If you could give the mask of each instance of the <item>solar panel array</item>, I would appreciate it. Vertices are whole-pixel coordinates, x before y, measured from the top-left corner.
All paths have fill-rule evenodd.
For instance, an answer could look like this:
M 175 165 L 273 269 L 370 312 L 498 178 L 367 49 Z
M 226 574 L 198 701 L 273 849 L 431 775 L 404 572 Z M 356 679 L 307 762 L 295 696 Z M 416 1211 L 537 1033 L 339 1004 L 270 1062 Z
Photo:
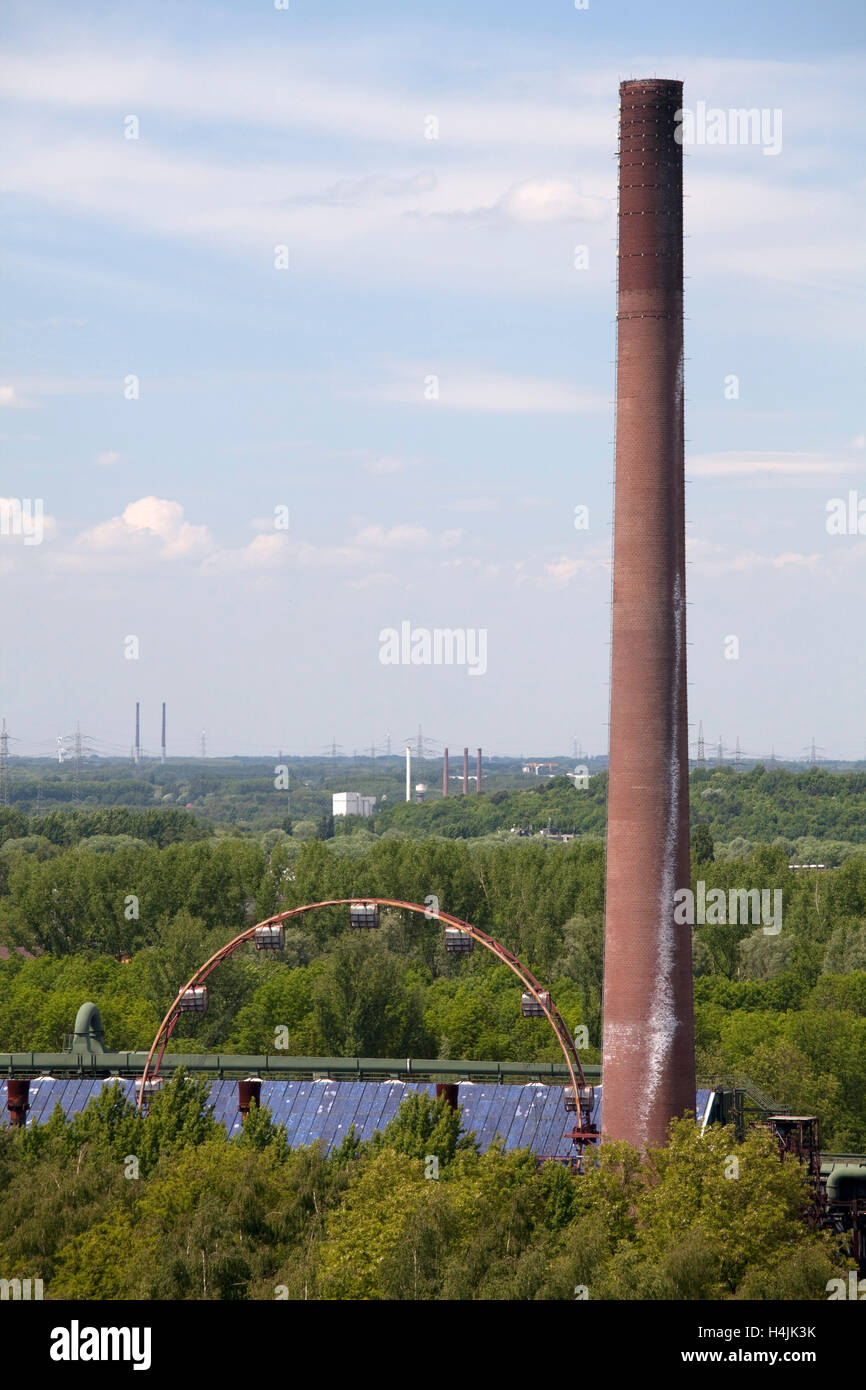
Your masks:
M 321 1140 L 327 1151 L 339 1144 L 354 1123 L 358 1138 L 367 1139 L 393 1119 L 403 1098 L 419 1091 L 435 1097 L 434 1083 L 391 1081 L 262 1081 L 260 1102 L 271 1109 L 275 1124 L 285 1124 L 288 1145 L 295 1147 Z M 527 1147 L 544 1156 L 565 1158 L 574 1152 L 568 1135 L 580 1118 L 563 1107 L 563 1086 L 538 1083 L 523 1085 L 459 1083 L 458 1102 L 463 1108 L 464 1131 L 473 1131 L 483 1153 L 498 1135 L 508 1149 Z M 83 1110 L 90 1099 L 118 1078 L 79 1081 L 36 1078 L 30 1082 L 27 1125 L 46 1123 L 59 1102 L 67 1118 Z M 209 1104 L 215 1117 L 230 1135 L 241 1130 L 237 1081 L 222 1080 L 211 1084 Z M 698 1123 L 705 1123 L 713 1092 L 700 1088 L 695 1099 Z M 592 1121 L 600 1128 L 601 1087 L 596 1087 Z M 134 1080 L 118 1081 L 129 1100 L 136 1100 Z M 0 1083 L 0 1119 L 6 1119 L 6 1081 Z

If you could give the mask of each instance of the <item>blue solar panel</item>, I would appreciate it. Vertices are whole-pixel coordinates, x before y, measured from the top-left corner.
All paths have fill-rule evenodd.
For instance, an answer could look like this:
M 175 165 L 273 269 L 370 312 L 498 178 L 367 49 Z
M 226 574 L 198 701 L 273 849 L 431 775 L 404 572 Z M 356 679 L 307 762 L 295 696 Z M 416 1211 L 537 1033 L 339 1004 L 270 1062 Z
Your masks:
M 46 1122 L 50 1118 L 56 1102 L 61 1096 L 61 1089 L 66 1083 L 53 1081 L 30 1082 L 29 1095 L 30 1110 L 27 1117 L 27 1123 L 32 1125 Z
M 237 1120 L 239 1127 L 238 1092 L 237 1082 L 223 1080 L 211 1084 L 210 1101 L 213 1115 L 216 1120 L 227 1128 L 229 1133 Z
M 550 1132 L 549 1148 L 544 1151 L 551 1156 L 566 1157 L 575 1154 L 575 1149 L 568 1135 L 575 1126 L 578 1116 L 573 1112 L 565 1112 L 564 1106 L 558 1107 L 558 1118 L 554 1120 Z
M 698 1122 L 703 1125 L 706 1121 L 707 1112 L 714 1093 L 711 1089 L 699 1088 L 697 1092 L 696 1105 L 696 1117 Z
M 474 1131 L 477 1141 L 481 1126 L 492 1101 L 492 1094 L 495 1088 L 467 1083 L 460 1083 L 458 1090 L 458 1103 L 464 1107 L 463 1124 L 464 1132 Z
M 530 1143 L 534 1151 L 545 1154 L 556 1150 L 549 1145 L 555 1145 L 559 1137 L 562 1114 L 564 1110 L 562 1088 L 554 1086 L 547 1086 L 544 1091 L 544 1095 L 534 1136 L 524 1139 L 524 1143 Z
M 287 1141 L 291 1147 L 298 1147 L 301 1142 L 299 1137 L 305 1112 L 311 1101 L 311 1097 L 315 1088 L 315 1082 L 290 1083 L 284 1103 Z
M 310 1133 L 314 1120 L 316 1110 L 321 1102 L 322 1086 L 315 1082 L 303 1082 L 295 1094 L 287 1125 L 287 1135 L 291 1135 L 291 1144 L 296 1147 L 310 1142 Z
M 594 1087 L 594 1100 L 591 1117 L 591 1121 L 600 1133 L 601 1125 L 602 1086 L 599 1084 Z
M 550 1086 L 539 1086 L 526 1087 L 524 1109 L 525 1113 L 524 1122 L 519 1133 L 515 1135 L 515 1147 L 523 1148 L 536 1146 L 539 1133 L 544 1123 L 550 1097 Z
M 90 1084 L 86 1081 L 72 1081 L 68 1091 L 63 1095 L 62 1102 L 67 1117 L 82 1112 L 90 1098 Z
M 491 1088 L 492 1094 L 491 1103 L 477 1136 L 481 1143 L 482 1152 L 486 1151 L 495 1140 L 504 1140 L 511 1122 L 512 1116 L 509 1112 L 513 1103 L 514 1098 L 512 1093 L 516 1090 L 518 1094 L 523 1088 L 509 1085 L 498 1085 Z
M 371 1117 L 374 1122 L 376 1130 L 383 1130 L 396 1113 L 403 1098 L 409 1093 L 403 1084 L 396 1085 L 392 1082 L 371 1083 L 377 1087 Z
M 537 1129 L 537 1124 L 541 1106 L 539 1098 L 540 1094 L 545 1100 L 547 1088 L 526 1085 L 522 1087 L 514 1105 L 513 1119 L 505 1136 L 507 1149 L 515 1149 L 524 1147 L 528 1141 L 525 1137 L 526 1133 L 533 1137 Z
M 392 1093 L 392 1082 L 367 1082 L 367 1094 L 369 1098 L 369 1109 L 364 1123 L 363 1136 L 368 1137 L 383 1126 L 381 1122 L 386 1102 Z
M 300 1145 L 306 1145 L 314 1142 L 318 1137 L 336 1095 L 335 1084 L 331 1082 L 314 1082 L 296 1134 L 296 1142 Z
M 337 1093 L 330 1108 L 317 1132 L 316 1137 L 324 1143 L 326 1151 L 339 1144 L 351 1125 L 364 1089 L 364 1083 L 354 1082 L 342 1082 L 336 1088 Z
M 523 1134 L 532 1113 L 536 1099 L 535 1088 L 528 1086 L 521 1086 L 515 1093 L 512 1106 L 508 1107 L 508 1113 L 503 1116 L 503 1123 L 507 1125 L 504 1137 L 507 1149 L 511 1150 L 523 1147 Z
M 287 1141 L 293 1148 L 321 1140 L 327 1150 L 339 1144 L 353 1123 L 361 1138 L 368 1138 L 395 1117 L 402 1101 L 412 1094 L 436 1095 L 433 1082 L 328 1081 L 265 1081 L 262 1085 L 262 1104 L 270 1107 L 276 1124 L 285 1124 Z M 562 1085 L 463 1084 L 459 1083 L 458 1102 L 463 1108 L 463 1132 L 474 1131 L 483 1153 L 498 1133 L 509 1150 L 528 1147 L 538 1153 L 566 1158 L 575 1152 L 568 1134 L 580 1121 L 579 1113 L 565 1111 Z M 30 1084 L 27 1125 L 47 1123 L 59 1101 L 67 1118 L 79 1113 L 107 1085 L 118 1085 L 131 1101 L 138 1099 L 134 1080 L 117 1078 L 52 1080 L 36 1078 Z M 240 1132 L 237 1081 L 212 1081 L 207 1106 L 229 1134 Z M 698 1124 L 704 1124 L 715 1092 L 701 1087 L 696 1094 L 695 1110 Z M 601 1129 L 602 1087 L 595 1085 L 592 1121 Z M 0 1116 L 7 1118 L 7 1083 L 0 1080 Z
M 381 1092 L 375 1083 L 366 1083 L 355 1116 L 356 1131 L 359 1138 L 369 1138 L 375 1132 L 376 1126 L 375 1121 L 372 1117 L 372 1112 L 378 1101 L 379 1109 L 378 1113 L 381 1113 Z
M 287 1089 L 290 1083 L 283 1081 L 262 1081 L 260 1102 L 262 1107 L 268 1107 L 271 1112 L 273 1122 L 278 1125 L 284 1121 L 287 1111 L 285 1100 Z
M 270 1108 L 274 1124 L 287 1126 L 289 1119 L 293 1098 L 300 1084 L 296 1082 L 270 1082 L 262 1085 L 262 1103 Z M 267 1084 L 268 1090 L 264 1090 Z

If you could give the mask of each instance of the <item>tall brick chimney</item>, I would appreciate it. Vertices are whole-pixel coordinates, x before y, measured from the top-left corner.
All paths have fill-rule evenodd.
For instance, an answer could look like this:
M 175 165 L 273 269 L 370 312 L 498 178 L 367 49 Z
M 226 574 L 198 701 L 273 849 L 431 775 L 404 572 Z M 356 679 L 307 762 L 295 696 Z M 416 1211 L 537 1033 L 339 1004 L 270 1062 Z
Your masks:
M 653 79 L 621 83 L 620 102 L 616 456 L 608 823 L 605 924 L 602 1136 L 627 1141 L 642 1149 L 665 1144 L 668 1121 L 695 1107 L 694 1030 L 690 927 L 674 924 L 674 890 L 689 886 L 689 836 L 685 605 L 683 369 L 682 156 L 675 115 L 682 105 L 682 83 Z

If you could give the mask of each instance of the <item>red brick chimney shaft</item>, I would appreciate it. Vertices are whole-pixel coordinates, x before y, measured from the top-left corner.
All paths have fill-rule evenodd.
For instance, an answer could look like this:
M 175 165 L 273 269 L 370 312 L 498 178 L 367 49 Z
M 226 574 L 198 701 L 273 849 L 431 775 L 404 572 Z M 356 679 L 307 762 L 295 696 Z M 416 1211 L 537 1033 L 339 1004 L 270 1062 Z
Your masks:
M 626 1140 L 641 1148 L 664 1144 L 668 1120 L 695 1106 L 694 1034 L 690 927 L 674 925 L 674 890 L 689 886 L 689 837 L 685 617 L 682 236 L 682 152 L 675 115 L 682 104 L 682 84 L 671 80 L 626 81 L 620 88 L 619 221 L 616 458 L 609 787 L 605 932 L 602 1128 L 605 1137 Z

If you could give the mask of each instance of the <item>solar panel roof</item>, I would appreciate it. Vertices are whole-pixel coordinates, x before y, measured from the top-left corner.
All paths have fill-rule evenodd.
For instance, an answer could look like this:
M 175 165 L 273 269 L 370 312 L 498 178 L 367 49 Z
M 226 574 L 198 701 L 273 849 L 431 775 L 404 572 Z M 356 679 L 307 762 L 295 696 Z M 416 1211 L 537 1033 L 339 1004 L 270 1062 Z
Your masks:
M 271 1109 L 275 1124 L 285 1124 L 287 1141 L 292 1148 L 321 1141 L 327 1150 L 339 1145 L 354 1123 L 359 1138 L 368 1138 L 394 1118 L 402 1100 L 413 1093 L 435 1094 L 435 1084 L 397 1081 L 269 1081 L 262 1082 L 261 1101 Z M 508 1149 L 527 1147 L 546 1156 L 566 1158 L 574 1152 L 569 1135 L 580 1117 L 564 1110 L 562 1085 L 528 1084 L 458 1084 L 458 1103 L 464 1107 L 464 1132 L 473 1131 L 482 1153 L 499 1137 Z M 128 1079 L 71 1079 L 35 1078 L 30 1082 L 27 1126 L 47 1123 L 59 1101 L 67 1118 L 79 1113 L 107 1085 L 118 1083 L 131 1101 L 136 1099 L 135 1081 Z M 241 1127 L 237 1081 L 225 1080 L 212 1082 L 207 1105 L 228 1134 L 237 1134 Z M 696 1119 L 705 1125 L 715 1092 L 703 1087 L 696 1092 Z M 602 1088 L 597 1085 L 592 1120 L 600 1128 Z M 0 1080 L 0 1115 L 6 1119 L 7 1083 Z

